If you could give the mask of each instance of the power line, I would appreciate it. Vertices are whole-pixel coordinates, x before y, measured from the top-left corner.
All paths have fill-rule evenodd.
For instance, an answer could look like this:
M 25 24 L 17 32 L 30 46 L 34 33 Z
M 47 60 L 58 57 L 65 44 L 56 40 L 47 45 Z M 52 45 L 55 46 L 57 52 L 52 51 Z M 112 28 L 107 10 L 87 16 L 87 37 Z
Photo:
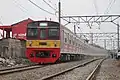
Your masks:
M 56 5 L 57 7 L 57 5 L 52 3 L 51 0 L 47 0 L 50 1 L 48 2 L 55 6 L 56 11 L 57 9 Z
M 44 0 L 43 0 L 49 7 L 56 11 L 57 10 L 48 3 Z
M 15 4 L 22 12 L 26 13 L 26 17 L 28 14 L 31 18 L 32 17 L 29 13 L 29 12 L 23 5 L 16 1 L 19 1 L 17 0 L 13 0 Z
M 48 11 L 42 8 L 35 3 L 30 0 L 28 0 L 29 2 L 33 4 L 33 5 L 46 12 L 50 14 L 55 15 L 55 14 Z
M 22 11 L 24 9 L 25 11 L 29 11 L 24 8 L 26 7 L 23 7 L 19 2 L 18 4 L 17 0 L 13 0 L 14 2 L 15 3 L 20 6 L 21 9 L 22 7 Z
M 0 20 L 0 24 L 2 24 L 3 26 L 3 24 Z
M 105 14 L 107 14 L 112 7 L 116 0 L 111 0 L 109 3 L 109 4 L 104 13 Z
M 79 30 L 80 28 L 81 33 L 83 33 L 81 29 L 78 25 L 76 25 Z M 86 38 L 87 41 L 87 37 L 84 35 L 82 35 L 84 38 Z M 74 25 L 75 25 L 75 24 L 74 23 Z M 80 36 L 81 36 L 81 35 L 80 35 Z
M 98 16 L 98 10 L 96 2 L 96 0 L 93 0 L 93 4 L 95 8 L 96 13 Z
M 3 26 L 2 20 L 0 17 L 0 24 L 2 24 Z
M 27 13 L 28 10 L 23 6 L 19 3 L 17 1 L 19 0 L 13 0 L 14 2 L 22 8 L 23 11 L 24 9 Z
M 23 12 L 27 14 L 25 14 L 27 17 L 28 13 L 24 10 L 26 10 L 22 5 L 18 3 L 14 0 L 13 0 L 16 7 L 17 7 Z
M 111 0 L 108 5 L 108 6 L 105 11 L 104 14 L 107 13 L 108 13 L 109 8 L 111 5 L 113 0 Z

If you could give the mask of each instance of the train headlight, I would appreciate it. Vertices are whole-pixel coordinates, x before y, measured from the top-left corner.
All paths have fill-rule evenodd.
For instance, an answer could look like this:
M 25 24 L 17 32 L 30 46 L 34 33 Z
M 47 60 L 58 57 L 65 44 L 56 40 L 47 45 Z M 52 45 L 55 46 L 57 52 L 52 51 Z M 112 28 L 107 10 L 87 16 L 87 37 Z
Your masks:
M 57 42 L 55 40 L 54 45 L 56 48 L 57 46 Z
M 30 57 L 34 57 L 34 53 L 32 53 L 31 52 Z
M 32 45 L 32 41 L 27 42 L 29 43 L 29 47 L 30 46 Z
M 52 54 L 53 59 L 55 56 L 56 58 L 56 54 Z
M 29 44 L 32 44 L 32 41 L 29 41 Z

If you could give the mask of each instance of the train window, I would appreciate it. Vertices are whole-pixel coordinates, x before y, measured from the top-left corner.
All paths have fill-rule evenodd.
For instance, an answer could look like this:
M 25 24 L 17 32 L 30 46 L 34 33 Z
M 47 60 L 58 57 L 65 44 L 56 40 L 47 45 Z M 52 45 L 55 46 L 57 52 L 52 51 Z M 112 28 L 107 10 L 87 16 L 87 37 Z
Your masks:
M 71 43 L 73 46 L 73 36 L 71 36 Z
M 71 40 L 69 40 L 70 45 L 71 44 Z
M 46 29 L 40 29 L 40 39 L 45 39 L 46 37 Z
M 58 29 L 53 28 L 49 28 L 48 31 L 48 38 L 51 39 L 59 39 L 59 29 L 57 28 Z
M 70 35 L 69 42 L 71 45 L 72 43 L 72 35 Z
M 34 28 L 38 26 L 38 22 L 31 22 L 33 23 L 29 23 L 28 26 L 30 28 Z
M 48 26 L 51 26 L 49 27 L 54 26 L 59 27 L 59 23 L 52 22 L 48 22 Z
M 76 47 L 76 42 L 74 44 Z
M 38 34 L 38 32 L 37 28 L 28 28 L 27 35 L 28 38 L 37 38 Z
M 66 43 L 67 43 L 67 38 L 64 38 Z
M 74 40 L 73 42 L 73 46 L 75 44 Z
M 79 46 L 80 48 L 80 43 Z

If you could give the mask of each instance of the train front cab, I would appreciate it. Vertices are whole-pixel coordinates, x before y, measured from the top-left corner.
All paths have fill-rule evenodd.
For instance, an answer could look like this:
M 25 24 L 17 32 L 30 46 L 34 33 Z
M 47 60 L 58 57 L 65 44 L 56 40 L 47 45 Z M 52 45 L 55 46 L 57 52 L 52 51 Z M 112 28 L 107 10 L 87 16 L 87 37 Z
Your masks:
M 28 24 L 27 31 L 27 39 L 26 46 L 27 50 L 26 51 L 26 55 L 28 58 L 29 59 L 33 62 L 38 63 L 54 63 L 59 59 L 60 55 L 60 31 L 59 24 L 55 22 L 47 21 L 36 21 L 38 22 L 33 22 Z

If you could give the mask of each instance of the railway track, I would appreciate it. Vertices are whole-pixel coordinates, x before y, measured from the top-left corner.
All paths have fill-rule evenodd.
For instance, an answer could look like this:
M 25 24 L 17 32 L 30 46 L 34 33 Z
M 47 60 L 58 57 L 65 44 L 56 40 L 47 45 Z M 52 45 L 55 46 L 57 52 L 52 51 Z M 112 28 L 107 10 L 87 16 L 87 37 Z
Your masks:
M 97 59 L 94 59 L 90 61 L 86 62 L 82 64 L 80 64 L 78 65 L 67 69 L 54 74 L 42 77 L 40 80 L 47 80 L 52 79 L 52 78 L 60 75 L 73 70 L 73 69 L 77 69 L 75 68 L 86 66 L 86 65 L 95 61 L 101 59 L 101 58 Z M 89 76 L 89 78 L 88 76 L 86 80 L 92 80 L 95 73 L 97 70 L 94 70 L 94 74 L 93 75 L 93 71 Z M 99 63 L 99 64 L 100 65 L 102 62 Z M 102 61 L 104 60 L 103 58 Z M 95 67 L 95 69 L 96 69 L 96 68 Z M 98 69 L 98 68 L 97 67 L 97 69 Z M 90 75 L 91 75 L 91 76 L 90 77 Z
M 102 59 L 97 65 L 87 78 L 86 80 L 95 80 L 96 76 L 97 72 L 98 73 L 102 63 L 105 59 Z
M 66 69 L 59 71 L 55 72 L 57 73 L 50 74 L 45 76 L 45 75 L 38 78 L 34 78 L 32 79 L 45 80 L 50 80 L 48 79 L 52 80 L 54 77 L 59 77 L 60 75 L 73 70 L 74 69 L 81 67 L 82 69 L 85 65 L 86 66 L 91 63 L 92 65 L 93 63 L 91 62 L 94 62 L 94 60 L 96 64 L 96 61 L 98 65 L 98 62 L 100 62 L 99 64 L 99 66 L 102 62 L 101 63 L 100 61 L 104 61 L 100 58 L 98 59 L 94 59 L 80 64 L 72 67 L 70 67 Z M 15 73 L 16 71 L 16 73 L 21 71 L 21 72 L 29 70 L 39 68 L 41 68 L 47 65 L 39 65 L 35 64 L 35 65 L 24 66 L 22 67 L 12 68 L 1 70 L 0 71 L 0 75 L 8 74 L 12 73 L 11 74 L 14 72 Z M 90 74 L 91 73 L 87 74 L 87 75 L 84 80 L 90 80 L 94 79 L 94 77 L 96 73 L 98 70 L 95 69 L 99 69 L 97 68 L 96 68 L 93 70 L 92 68 L 91 72 L 92 70 L 94 71 Z M 41 75 L 43 74 L 39 74 L 39 76 Z M 94 65 L 94 67 L 95 66 L 97 65 Z M 30 78 L 25 78 L 28 79 Z
M 23 71 L 27 70 L 31 70 L 32 69 L 45 67 L 47 65 L 43 65 L 36 64 L 32 65 L 29 65 L 17 67 L 11 68 L 1 69 L 0 71 L 0 75 L 9 74 L 10 73 Z

